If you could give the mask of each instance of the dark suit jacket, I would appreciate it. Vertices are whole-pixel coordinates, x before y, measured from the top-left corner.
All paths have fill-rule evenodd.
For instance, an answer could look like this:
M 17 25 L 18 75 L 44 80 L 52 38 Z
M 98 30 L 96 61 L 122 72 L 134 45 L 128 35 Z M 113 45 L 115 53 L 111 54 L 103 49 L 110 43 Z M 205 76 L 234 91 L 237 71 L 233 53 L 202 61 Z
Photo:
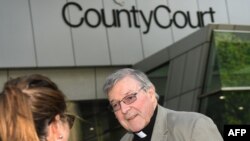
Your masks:
M 153 130 L 153 135 L 152 133 L 151 141 L 223 141 L 222 137 L 213 121 L 208 117 L 204 115 L 198 113 L 192 112 L 183 112 L 170 110 L 158 105 L 158 111 L 155 123 Z M 132 141 L 134 136 L 133 133 L 127 133 L 122 137 L 121 141 Z

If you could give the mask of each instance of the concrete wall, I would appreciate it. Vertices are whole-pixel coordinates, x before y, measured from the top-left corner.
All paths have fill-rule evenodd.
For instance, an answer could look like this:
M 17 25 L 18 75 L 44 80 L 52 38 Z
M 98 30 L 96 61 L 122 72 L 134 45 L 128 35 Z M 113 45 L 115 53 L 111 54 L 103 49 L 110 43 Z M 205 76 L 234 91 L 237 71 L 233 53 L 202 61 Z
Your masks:
M 110 68 L 61 68 L 39 69 L 18 69 L 6 70 L 4 69 L 0 70 L 0 86 L 2 87 L 5 82 L 10 78 L 16 78 L 16 77 L 28 74 L 41 74 L 47 76 L 56 83 L 61 90 L 65 93 L 66 97 L 70 100 L 87 100 L 102 99 L 106 99 L 106 95 L 103 94 L 102 88 L 105 80 L 107 76 L 115 70 L 119 68 L 120 67 L 114 67 Z
M 136 20 L 141 26 L 140 28 L 133 26 L 128 28 L 128 22 L 126 18 L 122 17 L 121 22 L 121 27 L 106 28 L 103 24 L 95 28 L 90 28 L 86 23 L 77 28 L 71 28 L 63 21 L 62 12 L 63 6 L 70 1 L 62 0 L 0 0 L 0 68 L 49 67 L 95 66 L 131 65 L 140 61 L 167 47 L 177 41 L 198 30 L 200 28 L 193 28 L 186 26 L 182 28 L 178 28 L 173 25 L 168 28 L 160 28 L 152 17 L 149 33 L 143 34 L 147 27 L 143 24 L 145 19 L 137 13 Z M 82 11 L 73 6 L 67 9 L 66 16 L 72 23 L 77 23 L 84 14 L 88 8 L 92 10 L 89 15 L 89 22 L 95 24 L 98 19 L 97 15 L 92 9 L 98 10 L 105 9 L 107 21 L 112 22 L 111 10 L 115 9 L 119 10 L 124 9 L 130 11 L 132 6 L 141 11 L 147 20 L 150 18 L 149 13 L 156 9 L 157 6 L 162 5 L 167 6 L 170 11 L 163 9 L 158 10 L 156 14 L 158 21 L 163 25 L 167 25 L 174 16 L 176 21 L 179 25 L 185 24 L 183 13 L 187 17 L 189 11 L 190 20 L 193 24 L 198 23 L 197 12 L 207 12 L 211 7 L 214 11 L 214 23 L 241 24 L 250 25 L 249 9 L 250 1 L 246 0 L 237 1 L 233 0 L 155 0 L 119 0 L 125 2 L 121 7 L 116 0 L 73 0 L 69 2 L 76 2 L 82 7 Z M 205 25 L 212 22 L 210 14 L 204 14 L 203 21 Z

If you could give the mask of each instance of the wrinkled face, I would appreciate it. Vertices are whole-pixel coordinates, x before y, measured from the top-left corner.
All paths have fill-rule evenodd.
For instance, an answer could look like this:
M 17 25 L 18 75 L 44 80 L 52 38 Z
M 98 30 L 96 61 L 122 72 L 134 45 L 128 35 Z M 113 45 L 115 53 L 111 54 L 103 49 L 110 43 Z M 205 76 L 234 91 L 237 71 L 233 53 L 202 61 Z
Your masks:
M 153 86 L 146 91 L 142 89 L 138 82 L 133 78 L 129 76 L 127 76 L 116 83 L 113 87 L 109 92 L 108 94 L 108 98 L 111 104 L 115 103 L 119 101 L 121 107 L 120 110 L 118 110 L 114 112 L 116 117 L 119 121 L 122 126 L 129 131 L 133 132 L 137 132 L 144 128 L 149 122 L 153 114 L 155 108 L 157 104 L 157 101 L 155 97 L 155 90 Z M 123 98 L 131 94 L 135 94 L 136 93 L 136 99 L 133 103 L 129 104 L 128 105 L 121 101 Z

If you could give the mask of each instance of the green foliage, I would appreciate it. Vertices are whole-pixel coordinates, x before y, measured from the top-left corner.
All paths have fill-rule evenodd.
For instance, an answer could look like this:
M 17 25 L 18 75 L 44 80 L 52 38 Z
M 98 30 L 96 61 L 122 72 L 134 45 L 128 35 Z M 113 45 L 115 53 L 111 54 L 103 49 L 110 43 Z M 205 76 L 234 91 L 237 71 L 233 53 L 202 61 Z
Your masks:
M 250 33 L 243 33 L 229 32 L 215 31 L 214 33 L 212 45 L 210 51 L 209 61 L 208 66 L 208 73 L 206 78 L 205 89 L 206 93 L 212 92 L 216 90 L 221 90 L 221 91 L 214 95 L 204 98 L 202 102 L 202 108 L 206 111 L 202 111 L 212 118 L 215 122 L 221 131 L 223 131 L 223 126 L 226 124 L 250 124 L 250 90 L 234 91 L 223 91 L 222 92 L 221 88 L 231 87 L 229 88 L 238 87 L 250 87 Z M 223 95 L 223 98 L 219 97 Z
M 245 86 L 250 86 L 250 35 L 242 33 L 217 32 L 216 31 L 214 38 L 214 45 L 218 66 L 220 77 L 220 79 L 222 87 Z

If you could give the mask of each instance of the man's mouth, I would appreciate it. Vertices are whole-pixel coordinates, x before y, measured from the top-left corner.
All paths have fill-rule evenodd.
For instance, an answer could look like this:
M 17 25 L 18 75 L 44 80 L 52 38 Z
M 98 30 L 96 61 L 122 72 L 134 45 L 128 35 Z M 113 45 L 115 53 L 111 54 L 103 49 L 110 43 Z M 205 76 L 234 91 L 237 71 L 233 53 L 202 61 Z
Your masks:
M 136 114 L 132 116 L 131 116 L 128 118 L 126 119 L 129 121 L 133 119 L 138 115 Z

